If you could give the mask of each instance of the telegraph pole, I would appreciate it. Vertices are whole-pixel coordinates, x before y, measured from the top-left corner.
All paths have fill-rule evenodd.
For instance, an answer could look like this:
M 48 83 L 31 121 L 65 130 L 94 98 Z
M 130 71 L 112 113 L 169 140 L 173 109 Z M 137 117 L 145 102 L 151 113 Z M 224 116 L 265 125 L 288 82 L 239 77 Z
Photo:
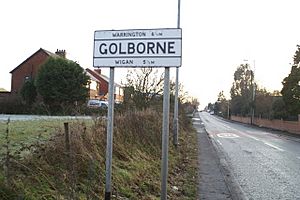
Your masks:
M 251 88 L 252 86 L 251 90 L 252 88 L 251 104 L 251 111 L 250 124 L 252 125 L 254 123 L 255 109 L 255 94 L 256 96 L 255 91 L 256 93 L 255 84 L 254 78 L 255 68 L 255 60 L 253 60 L 253 70 L 251 70 Z M 244 60 L 246 63 L 247 64 L 251 66 L 252 65 L 248 64 L 248 60 Z
M 256 92 L 254 79 L 255 65 L 255 60 L 253 61 L 254 67 L 254 71 L 253 69 L 251 78 L 252 84 L 252 106 L 251 121 L 251 126 L 254 122 L 255 110 L 255 90 Z
M 253 70 L 251 70 L 251 86 L 252 91 L 251 95 L 252 93 L 251 100 L 251 111 L 250 124 L 252 125 L 254 123 L 255 109 L 255 104 L 254 106 L 255 100 L 255 90 L 256 92 L 255 85 L 254 77 L 255 69 L 255 60 L 253 60 Z M 247 62 L 248 62 L 248 60 L 243 60 Z M 249 63 L 245 63 L 247 64 Z

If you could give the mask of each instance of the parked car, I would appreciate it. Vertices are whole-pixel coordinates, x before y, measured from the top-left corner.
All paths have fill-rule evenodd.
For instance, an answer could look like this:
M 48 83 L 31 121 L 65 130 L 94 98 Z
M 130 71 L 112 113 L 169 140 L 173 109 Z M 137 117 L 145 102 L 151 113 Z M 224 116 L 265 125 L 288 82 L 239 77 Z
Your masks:
M 88 107 L 93 108 L 102 108 L 107 109 L 108 107 L 108 102 L 106 101 L 104 101 L 96 99 L 90 99 L 87 104 Z

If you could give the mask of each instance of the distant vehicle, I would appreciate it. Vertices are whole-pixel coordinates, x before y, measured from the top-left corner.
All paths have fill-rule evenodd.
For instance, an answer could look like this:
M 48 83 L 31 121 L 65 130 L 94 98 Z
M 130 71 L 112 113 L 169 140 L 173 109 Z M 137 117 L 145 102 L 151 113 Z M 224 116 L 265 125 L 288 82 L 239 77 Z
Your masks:
M 214 111 L 210 111 L 210 114 L 213 115 L 214 115 Z
M 104 108 L 104 109 L 108 108 L 108 102 L 106 101 L 104 101 L 96 99 L 90 99 L 87 104 L 88 107 L 93 108 Z

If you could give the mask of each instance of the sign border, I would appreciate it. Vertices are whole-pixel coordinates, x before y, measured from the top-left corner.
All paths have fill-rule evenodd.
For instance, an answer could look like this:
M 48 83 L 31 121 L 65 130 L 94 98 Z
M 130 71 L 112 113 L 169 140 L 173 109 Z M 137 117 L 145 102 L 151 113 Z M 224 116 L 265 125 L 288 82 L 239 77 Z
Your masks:
M 113 30 L 115 29 L 107 30 L 98 30 L 94 31 L 93 52 L 93 67 L 96 68 L 111 68 L 109 67 L 118 68 L 158 68 L 171 67 L 175 67 L 177 68 L 182 66 L 182 28 L 156 28 L 154 29 L 123 29 Z M 173 56 L 170 58 L 175 58 L 180 59 L 179 64 L 179 65 L 151 65 L 145 65 L 137 66 L 139 65 L 133 66 L 129 65 L 117 66 L 110 66 L 112 65 L 106 66 L 95 66 L 95 59 L 99 59 L 99 57 L 95 57 L 95 42 L 100 40 L 102 39 L 96 39 L 95 37 L 97 32 L 120 32 L 125 31 L 123 32 L 134 31 L 166 31 L 168 30 L 179 30 L 180 32 L 180 37 L 176 38 L 172 37 L 160 38 L 158 37 L 154 37 L 153 36 L 153 40 L 174 39 L 180 40 L 181 43 L 180 48 L 180 56 Z M 150 58 L 148 59 L 155 58 L 162 58 L 162 59 L 166 58 L 167 59 L 171 57 L 169 56 L 157 56 L 153 55 L 155 56 L 145 56 L 135 57 L 136 59 L 141 58 Z M 139 38 L 133 38 L 128 37 L 128 39 L 124 38 L 124 39 L 121 38 L 117 40 L 139 40 Z M 142 38 L 141 36 L 140 40 L 151 40 L 152 38 Z M 114 41 L 114 39 L 107 39 L 103 38 L 104 41 Z M 128 56 L 124 56 L 124 58 L 134 58 L 129 56 Z M 122 58 L 119 57 L 121 60 L 123 57 Z

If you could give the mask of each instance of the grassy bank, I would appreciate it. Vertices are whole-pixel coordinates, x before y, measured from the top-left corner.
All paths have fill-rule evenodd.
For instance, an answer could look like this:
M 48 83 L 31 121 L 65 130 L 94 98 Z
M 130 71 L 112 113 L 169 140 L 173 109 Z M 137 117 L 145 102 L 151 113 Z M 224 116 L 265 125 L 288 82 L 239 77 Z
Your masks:
M 102 120 L 95 120 L 91 122 L 85 121 L 70 123 L 70 148 L 66 148 L 66 142 L 63 127 L 63 121 L 54 126 L 56 122 L 47 129 L 47 125 L 42 125 L 41 131 L 29 130 L 22 130 L 23 134 L 30 138 L 42 137 L 47 138 L 47 142 L 31 142 L 34 146 L 25 157 L 7 156 L 7 144 L 11 150 L 14 139 L 18 140 L 20 136 L 12 136 L 18 133 L 17 125 L 9 124 L 10 143 L 5 137 L 1 137 L 2 149 L 1 163 L 3 167 L 0 173 L 0 199 L 14 199 L 18 198 L 33 199 L 103 199 L 105 183 L 105 159 L 106 137 L 106 122 Z M 160 199 L 161 136 L 162 124 L 161 114 L 151 110 L 141 112 L 130 112 L 115 117 L 112 181 L 113 187 L 113 199 Z M 197 146 L 195 136 L 188 119 L 181 117 L 180 124 L 180 145 L 178 150 L 173 149 L 170 141 L 168 191 L 169 199 L 196 199 L 196 188 Z M 5 136 L 7 124 L 1 124 L 1 133 Z M 31 133 L 35 135 L 29 137 Z

